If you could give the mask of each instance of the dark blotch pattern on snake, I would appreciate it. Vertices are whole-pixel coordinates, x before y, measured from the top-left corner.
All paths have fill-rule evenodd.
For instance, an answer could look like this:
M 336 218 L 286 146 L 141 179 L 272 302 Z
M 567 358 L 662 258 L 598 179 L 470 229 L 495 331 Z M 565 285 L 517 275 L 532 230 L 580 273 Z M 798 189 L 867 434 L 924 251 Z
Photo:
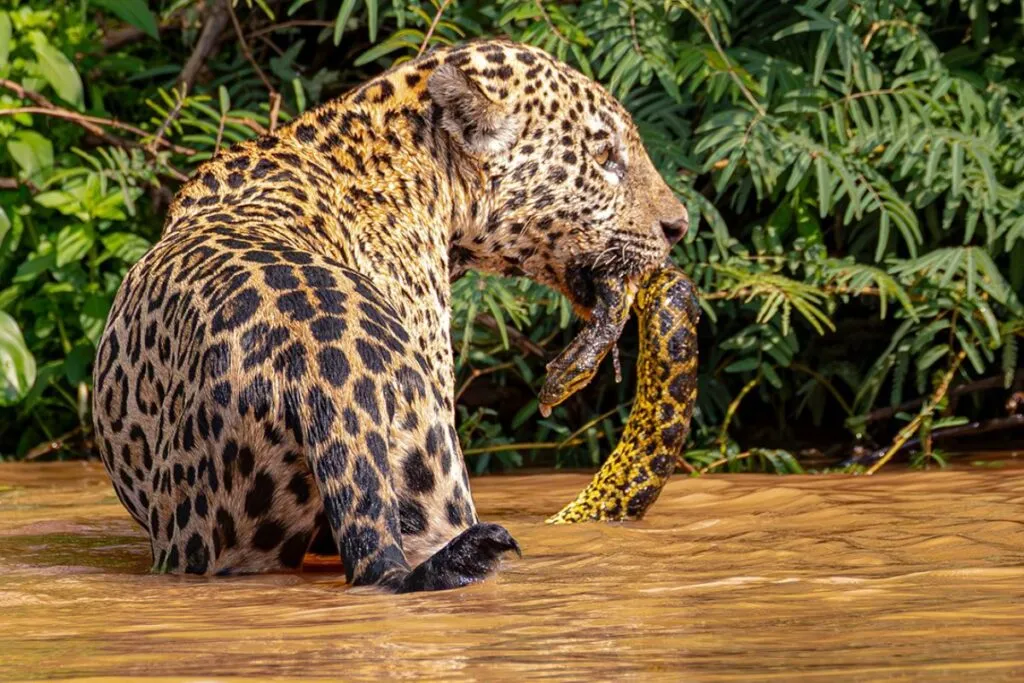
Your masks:
M 634 302 L 640 324 L 640 350 L 637 368 L 638 384 L 635 402 L 623 434 L 615 449 L 587 487 L 569 504 L 549 519 L 548 523 L 571 523 L 592 520 L 622 520 L 639 519 L 655 501 L 674 470 L 676 459 L 683 451 L 697 394 L 696 377 L 698 359 L 696 333 L 700 312 L 694 284 L 677 268 L 667 267 L 653 272 L 642 280 Z M 577 338 L 549 367 L 549 375 L 541 393 L 541 401 L 552 406 L 564 400 L 582 386 L 579 377 L 592 377 L 600 361 L 615 342 L 623 324 L 621 302 L 604 308 L 615 315 L 595 315 Z

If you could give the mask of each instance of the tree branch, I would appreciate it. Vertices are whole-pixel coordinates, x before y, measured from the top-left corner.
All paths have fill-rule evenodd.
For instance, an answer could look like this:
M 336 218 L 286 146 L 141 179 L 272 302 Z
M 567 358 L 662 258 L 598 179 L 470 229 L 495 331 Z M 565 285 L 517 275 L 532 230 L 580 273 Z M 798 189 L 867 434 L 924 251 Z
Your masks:
M 964 394 L 988 389 L 1003 388 L 1003 376 L 995 376 L 960 385 L 949 391 L 948 396 L 954 397 Z M 898 405 L 877 409 L 866 414 L 863 418 L 865 422 L 884 420 L 893 417 L 896 413 L 901 412 L 917 407 L 923 403 L 924 398 L 918 398 Z M 1024 369 L 1018 369 L 1015 374 L 1014 381 L 1024 380 Z
M 124 149 L 138 148 L 155 157 L 156 149 L 149 149 L 138 142 L 114 135 L 105 130 L 104 126 L 127 131 L 144 138 L 149 137 L 150 133 L 134 126 L 114 120 L 91 116 L 56 106 L 42 95 L 26 89 L 18 83 L 5 79 L 0 79 L 0 87 L 12 91 L 19 97 L 34 102 L 37 106 L 0 109 L 0 117 L 21 114 L 37 114 L 71 121 L 107 144 Z M 159 144 L 175 153 L 190 156 L 196 154 L 196 150 L 161 140 Z M 186 176 L 168 163 L 164 162 L 169 175 L 179 181 L 188 180 Z
M 210 56 L 216 52 L 220 44 L 220 37 L 226 27 L 229 17 L 230 0 L 217 0 L 209 16 L 204 24 L 203 29 L 190 56 L 177 81 L 179 86 L 183 85 L 187 86 L 185 92 L 191 91 L 198 73 Z
M 38 192 L 38 187 L 29 180 L 21 180 L 11 177 L 0 177 L 0 190 L 16 190 L 23 186 L 28 188 L 32 192 Z
M 418 51 L 417 56 L 422 55 L 426 49 L 433 34 L 446 8 L 450 4 L 451 0 L 444 0 L 438 9 L 433 19 Z
M 750 90 L 745 85 L 734 69 L 731 61 L 725 52 L 714 33 L 709 15 L 699 15 L 693 13 L 701 25 L 716 51 L 729 67 L 727 72 L 728 74 L 757 113 L 762 117 L 766 116 L 766 111 Z
M 231 4 L 227 2 L 227 10 L 245 58 L 247 59 L 268 91 L 270 100 L 269 123 L 269 130 L 272 134 L 276 127 L 281 104 L 281 96 L 274 87 L 272 83 L 254 58 L 237 17 Z
M 534 342 L 525 335 L 512 327 L 506 325 L 506 330 L 508 338 L 511 344 L 517 347 L 525 353 L 531 354 L 543 359 L 548 356 L 547 352 L 540 346 Z M 500 330 L 496 320 L 489 314 L 481 314 L 476 317 L 475 322 L 479 323 L 493 332 L 499 332 Z
M 29 100 L 45 111 L 25 111 L 33 108 L 23 108 L 0 110 L 0 115 L 13 115 L 12 112 L 19 113 L 38 113 L 56 116 L 74 121 L 84 129 L 111 145 L 123 147 L 128 145 L 129 141 L 110 134 L 99 125 L 82 114 L 61 108 L 51 102 L 45 97 L 38 93 L 28 90 L 18 83 L 7 79 L 0 78 L 0 86 L 15 93 L 20 98 Z M 64 112 L 65 115 L 50 114 L 50 112 Z
M 865 475 L 873 475 L 887 463 L 902 448 L 918 429 L 926 418 L 932 414 L 949 390 L 949 386 L 966 355 L 966 351 L 961 350 L 954 358 L 946 372 L 943 376 L 928 402 L 923 405 L 918 415 L 901 429 L 891 445 L 879 459 L 865 471 Z
M 249 34 L 249 39 L 260 37 L 270 33 L 291 28 L 308 27 L 316 27 L 325 28 L 333 26 L 333 22 L 321 20 L 291 20 L 276 24 L 272 24 L 263 28 L 256 30 Z
M 243 54 L 267 89 L 273 95 L 277 93 L 271 82 L 254 58 L 245 37 L 238 19 L 230 2 L 225 2 L 229 16 L 240 44 Z
M 122 147 L 142 147 L 138 143 L 111 135 L 102 130 L 99 126 L 107 126 L 131 132 L 141 137 L 150 137 L 151 133 L 120 121 L 85 115 L 69 110 L 59 108 L 33 107 L 23 107 L 0 110 L 0 116 L 12 116 L 18 114 L 39 114 L 71 121 L 99 137 L 109 144 Z M 189 156 L 196 154 L 196 150 L 161 140 L 160 145 L 178 154 Z

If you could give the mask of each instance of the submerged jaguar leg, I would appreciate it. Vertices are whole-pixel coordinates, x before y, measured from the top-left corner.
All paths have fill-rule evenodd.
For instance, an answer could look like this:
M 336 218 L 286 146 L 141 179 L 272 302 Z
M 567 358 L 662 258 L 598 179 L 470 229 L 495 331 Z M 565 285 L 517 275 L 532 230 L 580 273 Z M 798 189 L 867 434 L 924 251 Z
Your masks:
M 408 592 L 457 588 L 483 579 L 495 569 L 502 555 L 509 550 L 519 553 L 519 547 L 507 530 L 497 524 L 483 524 L 466 518 L 462 523 L 469 526 L 411 571 L 403 545 L 403 508 L 397 495 L 398 473 L 391 467 L 398 454 L 381 437 L 371 430 L 361 439 L 353 439 L 347 434 L 329 442 L 326 447 L 312 449 L 308 455 L 322 498 L 327 518 L 338 546 L 348 581 L 354 585 L 376 585 L 398 592 Z M 379 395 L 379 406 L 389 412 L 388 418 L 393 424 L 395 399 L 387 390 Z
M 348 582 L 353 585 L 379 584 L 391 588 L 399 587 L 410 570 L 402 545 L 397 497 L 395 493 L 385 436 L 370 428 L 361 439 L 352 438 L 350 434 L 338 433 L 324 443 L 307 448 L 307 457 L 337 549 L 340 554 Z
M 442 401 L 429 387 L 423 372 L 427 365 L 389 303 L 359 274 L 345 273 L 355 286 L 348 294 L 349 311 L 359 311 L 333 357 L 317 356 L 322 369 L 336 365 L 335 378 L 344 390 L 332 399 L 338 416 L 330 422 L 329 430 L 306 439 L 306 456 L 349 582 L 355 585 L 376 585 L 399 592 L 456 588 L 485 578 L 495 567 L 504 551 L 518 551 L 518 545 L 502 526 L 477 523 L 458 443 Z

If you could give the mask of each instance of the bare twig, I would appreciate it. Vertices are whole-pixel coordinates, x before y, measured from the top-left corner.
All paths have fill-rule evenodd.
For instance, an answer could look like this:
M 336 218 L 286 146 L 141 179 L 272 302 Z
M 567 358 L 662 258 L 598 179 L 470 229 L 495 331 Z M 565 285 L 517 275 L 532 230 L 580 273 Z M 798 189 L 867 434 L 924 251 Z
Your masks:
M 257 122 L 249 118 L 227 117 L 226 120 L 227 123 L 233 123 L 243 125 L 251 129 L 258 135 L 263 135 L 267 133 L 267 129 Z
M 22 107 L 0 110 L 0 116 L 11 116 L 24 113 L 46 115 L 71 121 L 88 130 L 110 144 L 123 147 L 141 147 L 138 143 L 114 137 L 102 130 L 99 126 L 107 126 L 130 132 L 141 137 L 150 137 L 150 133 L 131 125 L 115 120 L 85 115 L 69 110 L 58 108 L 34 107 Z M 160 145 L 178 154 L 190 156 L 197 153 L 195 149 L 175 144 L 163 140 Z
M 984 421 L 977 421 L 950 427 L 931 430 L 928 434 L 933 441 L 941 441 L 962 436 L 976 437 L 982 434 L 1011 429 L 1019 429 L 1024 428 L 1024 415 L 1011 415 L 1006 417 L 996 418 Z M 883 455 L 888 449 L 880 449 L 865 453 L 855 454 L 835 466 L 840 469 L 855 465 L 861 465 L 865 466 L 875 461 Z M 903 442 L 897 452 L 921 445 L 921 439 L 916 438 Z
M 29 108 L 23 108 L 0 110 L 0 115 L 13 115 L 12 112 L 21 113 L 34 113 L 47 114 L 58 111 L 67 113 L 62 118 L 73 120 L 83 128 L 109 144 L 117 146 L 127 146 L 127 141 L 112 135 L 103 129 L 99 123 L 95 123 L 87 117 L 77 112 L 59 107 L 40 94 L 26 89 L 18 83 L 5 79 L 0 79 L 0 86 L 14 92 L 18 97 L 29 100 L 45 111 L 24 111 Z
M 276 90 L 266 74 L 261 68 L 253 56 L 236 14 L 229 1 L 226 6 L 230 19 L 244 55 L 268 91 L 269 95 L 269 130 L 272 134 L 276 130 L 282 99 L 281 94 Z
M 11 177 L 0 177 L 0 190 L 15 190 L 21 187 L 26 187 L 33 192 L 38 192 L 38 187 L 30 180 L 21 180 Z
M 102 40 L 102 44 L 104 51 L 112 51 L 129 44 L 145 39 L 148 34 L 137 27 L 131 26 L 122 26 L 105 33 Z
M 599 415 L 586 423 L 564 439 L 561 443 L 565 445 L 575 441 L 578 437 L 592 427 L 619 410 L 622 407 L 630 406 L 633 402 L 632 399 L 621 406 L 618 406 L 604 413 Z
M 46 115 L 71 121 L 111 145 L 122 147 L 138 146 L 137 143 L 112 135 L 105 130 L 103 126 L 115 128 L 136 134 L 141 137 L 148 137 L 150 133 L 134 126 L 114 120 L 91 116 L 59 107 L 40 94 L 29 90 L 15 82 L 0 78 L 0 87 L 13 91 L 17 96 L 34 102 L 38 107 L 23 107 L 0 110 L 0 116 L 11 116 L 21 113 Z M 190 156 L 196 154 L 196 150 L 186 147 L 175 145 L 165 141 L 162 145 L 177 153 Z
M 281 94 L 275 91 L 271 91 L 270 96 L 270 105 L 269 120 L 268 124 L 270 133 L 272 133 L 276 130 L 281 104 L 282 98 Z
M 426 49 L 433 34 L 446 8 L 450 4 L 451 0 L 443 0 L 436 13 L 427 31 L 419 49 L 417 55 L 418 56 L 422 55 Z
M 499 452 L 515 450 L 536 450 L 559 449 L 568 446 L 574 446 L 585 443 L 586 439 L 579 439 L 572 442 L 537 442 L 517 443 L 501 444 L 476 448 L 463 449 L 463 456 L 479 455 L 494 452 Z
M 274 24 L 252 32 L 248 36 L 249 39 L 260 37 L 273 32 L 290 28 L 301 27 L 320 27 L 324 28 L 333 26 L 333 22 L 322 20 L 293 20 Z
M 52 104 L 49 100 L 40 94 L 29 90 L 25 88 L 18 83 L 5 79 L 0 79 L 0 86 L 12 91 L 20 98 L 27 99 L 42 107 L 56 108 L 56 105 Z
M 735 398 L 730 403 L 728 407 L 719 431 L 718 441 L 720 450 L 724 458 L 726 452 L 728 439 L 728 427 L 738 409 L 740 404 L 747 394 L 755 388 L 761 382 L 761 375 L 759 374 L 745 384 Z
M 893 457 L 915 433 L 925 419 L 932 414 L 949 390 L 949 386 L 966 355 L 966 351 L 961 350 L 954 359 L 939 383 L 928 402 L 923 405 L 917 416 L 901 429 L 889 448 L 881 458 L 865 471 L 866 475 L 873 475 Z
M 632 2 L 629 5 L 629 17 L 631 33 L 631 36 L 633 47 L 636 53 L 643 56 L 643 52 L 639 43 L 636 22 L 635 7 Z
M 262 43 L 273 51 L 280 56 L 284 56 L 285 51 L 276 45 L 267 35 L 261 35 L 257 37 Z
M 506 326 L 506 330 L 508 338 L 511 343 L 522 351 L 536 356 L 540 358 L 546 358 L 548 354 L 544 349 L 525 335 L 512 327 Z M 475 321 L 492 331 L 496 332 L 500 329 L 495 319 L 490 314 L 482 314 L 477 316 Z
M 680 453 L 677 457 L 675 461 L 677 467 L 681 466 L 690 475 L 694 474 L 699 472 L 685 459 L 685 453 Z
M 733 67 L 731 61 L 718 41 L 710 22 L 710 15 L 693 13 L 693 14 L 703 28 L 714 48 L 719 55 L 729 66 L 727 73 L 753 107 L 758 114 L 762 117 L 766 116 L 766 111 L 750 90 L 745 85 L 740 78 Z
M 951 397 L 988 389 L 994 389 L 1003 387 L 1004 378 L 1000 375 L 979 380 L 960 385 L 950 390 L 947 394 Z M 923 403 L 924 398 L 918 398 L 898 405 L 877 409 L 866 414 L 862 419 L 866 422 L 870 422 L 888 419 L 899 413 L 917 407 Z M 1017 370 L 1014 377 L 1014 381 L 1024 380 L 1024 370 Z
M 0 79 L 0 87 L 13 91 L 20 97 L 34 102 L 37 107 L 23 107 L 0 110 L 0 116 L 12 116 L 22 113 L 43 115 L 71 121 L 106 144 L 127 149 L 135 148 L 142 149 L 153 157 L 157 150 L 144 147 L 138 142 L 122 138 L 105 131 L 104 126 L 127 131 L 144 138 L 149 137 L 150 133 L 134 126 L 114 120 L 91 116 L 59 107 L 40 94 L 28 90 L 19 84 L 6 79 Z M 162 146 L 176 153 L 190 156 L 198 153 L 193 149 L 162 141 Z M 169 176 L 183 182 L 188 177 L 166 162 L 162 162 Z
M 514 367 L 514 363 L 508 362 L 495 365 L 488 368 L 482 369 L 473 368 L 468 378 L 463 383 L 456 393 L 454 399 L 457 403 L 461 397 L 473 381 L 480 377 L 496 372 Z
M 191 89 L 199 72 L 212 54 L 216 52 L 220 44 L 220 39 L 229 19 L 228 12 L 231 0 L 216 0 L 210 14 L 204 24 L 203 29 L 189 58 L 178 79 L 178 84 L 186 86 L 187 90 Z
M 876 287 L 853 288 L 839 285 L 826 285 L 819 288 L 822 294 L 831 295 L 869 296 L 878 297 L 882 296 L 882 291 Z M 715 292 L 703 293 L 699 296 L 704 300 L 715 300 L 745 298 L 753 294 L 753 290 L 747 286 L 735 290 L 723 289 Z M 907 294 L 910 300 L 919 302 L 924 300 L 923 296 Z
M 554 24 L 544 7 L 541 0 L 535 0 L 535 4 L 550 29 L 560 40 L 567 43 L 571 42 Z
M 34 460 L 44 456 L 63 449 L 66 445 L 67 441 L 78 435 L 82 430 L 80 426 L 51 440 L 38 445 L 27 452 L 24 458 L 27 461 Z
M 179 114 L 185 102 L 187 91 L 187 85 L 183 84 L 174 89 L 175 97 L 175 101 L 174 105 L 155 133 L 151 142 L 147 146 L 147 150 L 152 153 L 156 152 L 157 148 L 163 141 L 163 136 L 167 129 L 173 121 Z
M 821 374 L 808 366 L 801 363 L 792 362 L 789 367 L 793 370 L 804 373 L 811 376 L 829 392 L 841 406 L 847 416 L 852 415 L 853 409 L 834 386 Z
M 270 94 L 272 100 L 276 91 L 268 77 L 258 64 L 253 56 L 234 10 L 230 2 L 225 2 L 228 13 L 245 58 L 247 59 Z
M 745 459 L 755 455 L 755 451 L 745 451 L 731 458 L 725 457 L 716 460 L 697 471 L 700 475 L 704 475 L 715 469 L 732 461 Z M 692 466 L 690 471 L 693 471 Z
M 881 29 L 888 26 L 894 26 L 906 28 L 912 33 L 916 35 L 918 32 L 918 26 L 904 20 L 892 19 L 890 20 L 878 20 L 873 22 L 868 32 L 862 42 L 863 49 L 867 49 L 875 34 Z

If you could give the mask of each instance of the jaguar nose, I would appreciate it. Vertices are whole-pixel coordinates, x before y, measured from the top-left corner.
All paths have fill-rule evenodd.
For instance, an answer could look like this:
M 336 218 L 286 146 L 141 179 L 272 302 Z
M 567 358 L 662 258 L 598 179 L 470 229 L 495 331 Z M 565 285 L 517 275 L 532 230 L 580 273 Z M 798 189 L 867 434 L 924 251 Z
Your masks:
M 671 220 L 661 220 L 660 223 L 663 234 L 670 246 L 675 244 L 686 234 L 688 227 L 688 216 L 684 215 Z

